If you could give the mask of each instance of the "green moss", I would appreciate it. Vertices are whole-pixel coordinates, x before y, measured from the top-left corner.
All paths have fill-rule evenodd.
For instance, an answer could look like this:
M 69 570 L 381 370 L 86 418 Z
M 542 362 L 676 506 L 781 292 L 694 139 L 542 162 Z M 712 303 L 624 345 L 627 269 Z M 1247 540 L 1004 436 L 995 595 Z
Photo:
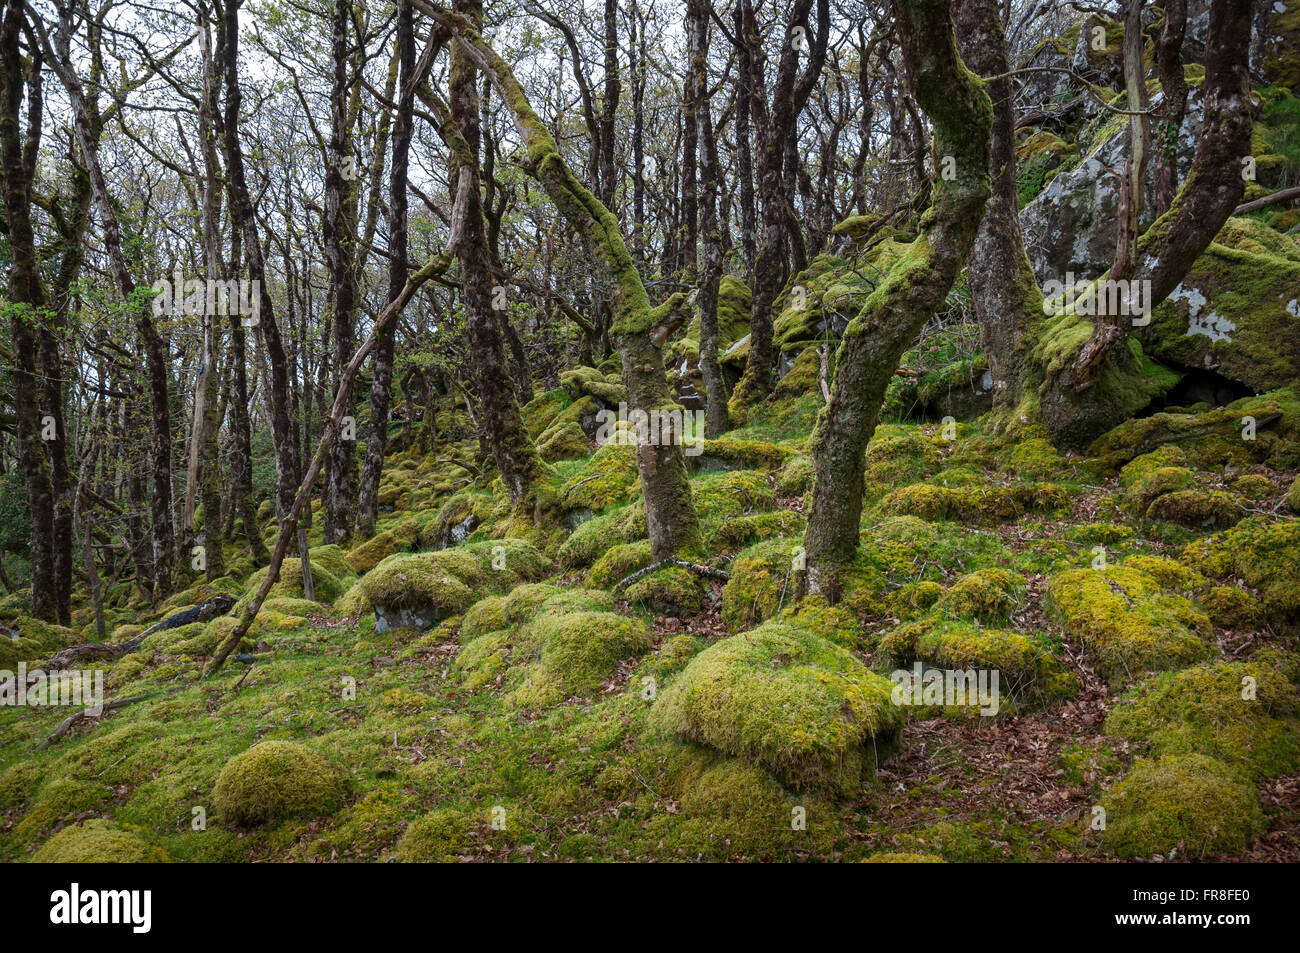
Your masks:
M 648 649 L 652 641 L 650 630 L 644 623 L 609 612 L 577 612 L 565 614 L 550 613 L 537 616 L 521 630 L 515 647 L 529 651 L 535 646 L 540 659 L 530 666 L 523 683 L 514 695 L 517 702 L 530 705 L 550 705 L 571 697 L 594 694 L 611 677 L 618 662 Z
M 1146 473 L 1129 486 L 1124 497 L 1125 503 L 1138 518 L 1147 516 L 1150 505 L 1163 495 L 1185 490 L 1192 485 L 1194 475 L 1189 468 L 1169 466 L 1157 468 Z
M 906 621 L 914 618 L 931 608 L 942 596 L 943 590 L 939 583 L 929 580 L 924 580 L 919 582 L 906 584 L 890 594 L 888 602 L 889 610 L 901 620 Z
M 361 574 L 368 572 L 384 559 L 396 553 L 410 549 L 414 544 L 419 533 L 420 523 L 416 520 L 408 520 L 375 536 L 352 549 L 347 555 L 348 563 L 354 573 Z
M 1067 570 L 1052 577 L 1047 588 L 1047 608 L 1072 638 L 1079 640 L 1099 673 L 1113 684 L 1135 679 L 1145 672 L 1181 667 L 1208 658 L 1214 650 L 1205 638 L 1211 631 L 1208 618 L 1184 598 L 1164 591 L 1153 577 L 1131 567 L 1113 566 L 1101 570 L 1087 569 Z
M 1121 857 L 1169 856 L 1175 850 L 1185 856 L 1196 858 L 1212 854 L 1243 854 L 1251 839 L 1264 828 L 1263 819 L 1255 791 L 1230 768 L 1209 757 L 1193 754 L 1141 761 L 1101 799 L 1107 814 L 1103 843 Z
M 587 581 L 590 586 L 601 588 L 611 587 L 634 572 L 649 565 L 652 560 L 650 544 L 648 540 L 634 542 L 613 546 L 595 562 L 588 574 Z
M 1161 445 L 1151 452 L 1142 454 L 1134 458 L 1122 467 L 1119 472 L 1119 484 L 1125 488 L 1130 488 L 1154 472 L 1163 468 L 1182 467 L 1187 461 L 1187 456 L 1183 449 L 1176 444 L 1169 443 Z
M 1221 528 L 1234 525 L 1245 515 L 1238 498 L 1224 491 L 1187 489 L 1164 493 L 1153 500 L 1146 509 L 1145 516 L 1149 519 L 1174 523 L 1194 529 Z
M 942 857 L 933 854 L 901 852 L 886 852 L 874 854 L 864 859 L 863 863 L 945 863 Z
M 580 425 L 572 421 L 566 421 L 549 428 L 537 440 L 537 450 L 542 459 L 548 461 L 564 460 L 585 457 L 590 451 L 591 445 Z
M 1152 577 L 1164 588 L 1186 592 L 1206 586 L 1207 580 L 1199 573 L 1168 557 L 1138 554 L 1127 557 L 1123 562 L 1124 567 L 1135 569 Z
M 819 595 L 809 595 L 782 613 L 781 621 L 812 633 L 846 649 L 857 650 L 863 648 L 866 641 L 866 633 L 856 616 L 844 605 L 829 605 L 824 597 Z
M 588 509 L 599 512 L 609 506 L 628 501 L 637 482 L 637 466 L 634 446 L 610 441 L 601 447 L 563 485 L 560 492 L 561 504 L 568 509 Z
M 1114 546 L 1132 538 L 1135 531 L 1130 527 L 1122 524 L 1110 523 L 1089 523 L 1069 527 L 1065 533 L 1065 538 L 1071 542 L 1089 546 L 1100 545 Z
M 813 487 L 814 469 L 811 457 L 803 455 L 797 455 L 789 459 L 777 474 L 777 483 L 779 492 L 785 497 L 794 497 L 801 496 Z
M 999 569 L 986 569 L 967 574 L 956 581 L 943 595 L 939 602 L 939 607 L 942 611 L 959 618 L 968 618 L 990 623 L 1006 620 L 1016 605 L 1015 596 L 1023 587 L 1020 579 L 1012 573 Z
M 712 552 L 726 552 L 749 546 L 762 540 L 777 536 L 790 536 L 798 533 L 804 529 L 805 523 L 802 515 L 788 510 L 726 518 L 705 531 L 706 550 Z
M 901 718 L 899 709 L 891 703 L 891 683 L 866 669 L 851 653 L 812 633 L 791 625 L 768 623 L 755 630 L 719 641 L 698 655 L 661 694 L 651 716 L 658 727 L 679 736 L 758 763 L 795 788 L 822 788 L 851 794 L 872 771 L 877 758 L 892 750 Z
M 692 487 L 692 497 L 702 522 L 710 523 L 759 511 L 771 510 L 775 501 L 774 492 L 767 482 L 765 473 L 753 470 L 738 470 L 711 474 L 696 481 Z
M 364 605 L 380 607 L 385 611 L 398 612 L 404 609 L 429 611 L 429 622 L 464 613 L 474 600 L 474 593 L 453 571 L 445 551 L 431 553 L 399 554 L 386 558 L 356 583 L 355 589 L 365 600 Z
M 57 777 L 42 786 L 33 799 L 31 809 L 15 827 L 15 832 L 21 841 L 28 842 L 38 839 L 64 820 L 99 809 L 111 800 L 112 792 L 102 783 L 75 779 L 71 777 Z
M 345 774 L 328 760 L 299 744 L 287 741 L 271 740 L 256 745 L 228 761 L 218 776 L 213 791 L 213 801 L 225 821 L 235 826 L 253 826 L 301 815 L 320 816 L 331 813 L 341 805 L 347 793 Z
M 534 398 L 521 408 L 521 415 L 529 437 L 535 440 L 552 424 L 558 414 L 572 402 L 573 398 L 566 388 L 561 387 L 544 393 Z
M 630 520 L 626 518 L 629 510 L 634 508 L 626 509 L 596 516 L 581 523 L 559 547 L 556 557 L 563 568 L 587 566 L 596 561 L 613 544 L 631 542 L 645 535 L 644 519 Z
M 999 487 L 993 486 L 957 487 L 939 486 L 928 483 L 918 483 L 890 492 L 879 502 L 877 510 L 882 515 L 910 515 L 933 521 L 950 520 L 971 523 L 989 523 L 1010 521 L 1030 512 L 1057 514 L 1065 512 L 1071 504 L 1072 495 L 1064 486 L 1048 483 L 1030 483 Z
M 103 819 L 91 819 L 63 829 L 52 837 L 36 851 L 32 858 L 32 863 L 152 863 L 167 862 L 169 858 L 163 849 L 151 845 L 135 832 L 123 828 Z
M 731 577 L 724 588 L 721 609 L 723 621 L 734 631 L 745 629 L 771 617 L 783 603 L 787 592 L 793 593 L 792 583 L 798 582 L 794 572 L 795 551 L 801 547 L 800 540 L 790 538 L 769 540 L 754 545 L 737 555 L 731 567 Z
M 1272 521 L 1262 517 L 1249 517 L 1219 536 L 1189 545 L 1180 556 L 1180 560 L 1213 576 L 1237 575 L 1249 586 L 1261 590 L 1266 619 L 1286 631 L 1292 631 L 1300 618 L 1300 520 L 1288 518 Z
M 268 598 L 289 598 L 302 599 L 304 595 L 301 561 L 295 557 L 285 557 L 282 562 L 278 581 L 269 589 Z M 323 603 L 331 603 L 341 596 L 345 590 L 339 579 L 324 566 L 313 562 L 311 566 L 311 575 L 316 600 Z M 251 575 L 247 581 L 244 601 L 248 601 L 260 588 L 267 576 L 270 567 L 264 567 Z
M 1141 684 L 1122 697 L 1107 716 L 1105 730 L 1108 735 L 1150 742 L 1152 754 L 1204 754 L 1249 772 L 1253 776 L 1272 777 L 1294 773 L 1300 766 L 1300 702 L 1295 687 L 1280 672 L 1266 664 L 1246 662 L 1215 662 L 1156 677 Z
M 462 643 L 466 643 L 486 633 L 501 630 L 508 624 L 505 615 L 505 600 L 501 597 L 490 597 L 479 600 L 466 611 L 460 629 L 460 638 Z
M 1216 627 L 1235 630 L 1248 630 L 1255 627 L 1259 616 L 1257 600 L 1241 589 L 1234 586 L 1214 586 L 1197 601 Z
M 1077 681 L 1042 643 L 1018 632 L 984 629 L 968 622 L 943 619 L 924 619 L 896 628 L 880 639 L 879 658 L 904 669 L 916 660 L 951 670 L 990 669 L 999 671 L 999 692 L 1010 699 L 1014 710 L 1058 701 L 1074 695 L 1078 688 Z
M 423 815 L 409 824 L 398 845 L 395 856 L 397 862 L 412 863 L 456 863 L 459 857 L 468 853 L 473 845 L 473 836 L 477 827 L 476 819 L 462 811 L 450 808 L 442 808 Z
M 1268 500 L 1275 492 L 1273 484 L 1268 478 L 1259 474 L 1245 474 L 1238 477 L 1232 484 L 1232 488 L 1235 493 L 1248 500 L 1257 501 Z
M 702 608 L 703 588 L 698 576 L 687 570 L 675 566 L 662 569 L 633 583 L 624 591 L 624 598 L 634 605 L 644 605 L 657 615 L 673 617 L 688 618 L 698 614 Z
M 5 627 L 16 637 L 8 637 L 8 633 L 0 632 L 0 668 L 13 670 L 19 661 L 32 661 L 45 658 L 57 651 L 82 641 L 72 629 L 20 615 Z

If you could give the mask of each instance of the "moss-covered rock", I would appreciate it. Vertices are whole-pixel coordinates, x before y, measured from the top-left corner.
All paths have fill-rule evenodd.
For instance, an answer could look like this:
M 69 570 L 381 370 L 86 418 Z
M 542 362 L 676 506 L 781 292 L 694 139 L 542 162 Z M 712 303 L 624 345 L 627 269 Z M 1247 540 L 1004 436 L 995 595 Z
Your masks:
M 1192 471 L 1184 467 L 1169 466 L 1157 468 L 1147 473 L 1129 486 L 1125 494 L 1125 503 L 1137 517 L 1146 517 L 1151 503 L 1164 495 L 1188 489 L 1193 484 L 1194 476 Z
M 618 661 L 649 649 L 652 641 L 651 631 L 643 622 L 608 612 L 575 612 L 571 613 L 547 613 L 538 616 L 521 629 L 515 647 L 526 655 L 537 654 L 539 659 L 530 666 L 514 698 L 521 704 L 546 705 L 557 703 L 567 698 L 594 694 L 612 676 Z
M 602 446 L 565 482 L 560 491 L 560 504 L 569 510 L 584 509 L 597 512 L 617 503 L 627 502 L 637 484 L 638 473 L 634 445 L 611 441 Z
M 1163 493 L 1153 499 L 1146 509 L 1145 516 L 1149 519 L 1174 523 L 1195 529 L 1225 528 L 1236 524 L 1245 514 L 1238 498 L 1227 492 L 1215 490 L 1208 491 L 1191 489 Z
M 611 587 L 634 572 L 650 565 L 652 560 L 650 543 L 647 539 L 635 542 L 617 545 L 610 548 L 594 564 L 588 574 L 587 581 L 590 586 L 601 588 Z
M 766 540 L 739 553 L 733 562 L 730 577 L 724 589 L 722 599 L 722 618 L 733 631 L 742 630 L 769 618 L 779 610 L 788 592 L 792 594 L 791 581 L 798 581 L 794 574 L 797 554 L 802 549 L 800 540 L 796 538 Z
M 1252 838 L 1263 829 L 1263 819 L 1255 790 L 1227 765 L 1205 755 L 1193 754 L 1138 761 L 1130 772 L 1101 798 L 1106 812 L 1106 827 L 1102 837 L 1103 843 L 1121 857 L 1167 856 L 1176 850 L 1182 855 L 1195 858 L 1213 854 L 1237 855 L 1244 852 Z
M 331 813 L 341 805 L 348 791 L 344 772 L 322 756 L 295 742 L 272 740 L 262 742 L 229 760 L 218 775 L 213 792 L 214 803 L 227 823 L 238 826 L 254 826 L 294 816 L 320 816 Z
M 282 562 L 278 581 L 273 584 L 268 593 L 268 598 L 304 598 L 303 578 L 301 561 L 295 557 L 285 557 Z M 324 603 L 331 603 L 341 596 L 345 590 L 339 579 L 323 565 L 312 562 L 311 571 L 315 600 Z M 270 567 L 265 567 L 253 573 L 246 582 L 245 602 L 257 592 L 267 577 Z
M 0 634 L 0 667 L 13 670 L 19 661 L 30 661 L 42 659 L 61 649 L 82 641 L 72 629 L 20 615 L 4 626 Z
M 796 626 L 769 622 L 757 629 L 719 641 L 695 657 L 661 694 L 651 716 L 659 727 L 679 736 L 758 763 L 795 788 L 817 788 L 852 794 L 873 771 L 876 761 L 894 749 L 901 720 L 900 710 L 892 704 L 890 682 L 866 669 L 850 652 Z
M 1295 631 L 1300 621 L 1300 520 L 1292 519 L 1271 520 L 1253 516 L 1243 520 L 1225 533 L 1189 544 L 1180 555 L 1180 560 L 1210 575 L 1218 577 L 1236 576 L 1253 588 L 1261 590 L 1265 618 L 1286 632 Z
M 397 847 L 395 858 L 398 862 L 411 863 L 456 863 L 459 857 L 467 853 L 473 845 L 473 835 L 477 826 L 474 818 L 464 812 L 450 808 L 441 808 L 421 816 L 409 824 Z
M 1138 678 L 1146 671 L 1158 671 L 1185 666 L 1208 658 L 1214 651 L 1206 640 L 1211 628 L 1208 618 L 1185 598 L 1165 591 L 1153 577 L 1131 567 L 1113 566 L 1102 569 L 1067 570 L 1051 578 L 1047 590 L 1047 607 L 1070 636 L 1080 641 L 1100 674 L 1114 684 Z
M 353 573 L 363 574 L 368 572 L 384 559 L 396 553 L 410 549 L 414 544 L 419 534 L 420 526 L 418 520 L 408 520 L 378 534 L 355 547 L 347 554 L 347 561 Z
M 632 542 L 646 535 L 644 518 L 628 519 L 628 513 L 636 507 L 628 507 L 621 510 L 593 517 L 580 523 L 557 550 L 557 560 L 563 568 L 574 568 L 591 565 L 614 544 Z
M 1152 754 L 1205 754 L 1257 776 L 1272 777 L 1294 773 L 1300 766 L 1300 699 L 1293 684 L 1268 664 L 1246 662 L 1214 662 L 1155 677 L 1135 687 L 1119 700 L 1106 719 L 1106 734 L 1151 743 Z
M 1073 496 L 1064 486 L 1050 483 L 1032 483 L 1007 486 L 942 486 L 929 483 L 917 483 L 890 492 L 878 503 L 878 512 L 883 516 L 909 515 L 932 521 L 949 520 L 971 523 L 993 523 L 1014 520 L 1029 512 L 1059 514 L 1068 510 Z
M 92 819 L 65 828 L 54 835 L 35 852 L 30 861 L 34 863 L 159 863 L 170 860 L 165 850 L 150 844 L 138 834 L 103 819 Z
M 590 451 L 590 444 L 585 433 L 577 422 L 567 421 L 558 424 L 545 431 L 537 441 L 537 450 L 543 460 L 552 461 L 580 458 L 586 456 Z
M 688 618 L 698 614 L 702 609 L 703 589 L 699 577 L 686 569 L 670 566 L 655 572 L 630 585 L 624 592 L 624 599 L 635 605 L 644 605 L 657 615 L 684 618 Z
M 943 595 L 939 602 L 940 609 L 953 617 L 974 619 L 986 623 L 992 623 L 1006 620 L 1015 606 L 1015 595 L 1024 587 L 1020 579 L 1009 571 L 998 569 L 987 569 L 970 573 L 958 579 Z

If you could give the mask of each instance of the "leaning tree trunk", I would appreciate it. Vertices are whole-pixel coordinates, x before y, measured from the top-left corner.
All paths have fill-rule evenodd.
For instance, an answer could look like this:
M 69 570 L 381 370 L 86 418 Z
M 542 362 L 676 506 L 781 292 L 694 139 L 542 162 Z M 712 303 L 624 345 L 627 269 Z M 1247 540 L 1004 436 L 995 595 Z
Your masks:
M 461 51 L 488 75 L 513 113 L 527 155 L 520 159 L 523 169 L 539 181 L 566 220 L 581 235 L 591 255 L 604 266 L 612 280 L 614 316 L 611 333 L 619 349 L 630 409 L 654 413 L 676 407 L 664 370 L 661 349 L 667 324 L 681 307 L 680 295 L 653 309 L 640 276 L 630 256 L 614 215 L 571 173 L 546 125 L 538 118 L 511 69 L 480 36 L 469 21 L 426 0 L 413 0 L 413 5 L 453 32 Z M 699 528 L 680 444 L 681 435 L 669 432 L 665 437 L 656 442 L 637 444 L 638 467 L 643 489 L 652 554 L 657 561 L 699 544 Z
M 809 589 L 835 597 L 837 570 L 856 558 L 864 487 L 864 457 L 889 382 L 905 349 L 944 301 L 974 241 L 978 224 L 989 194 L 989 138 L 993 108 L 979 81 L 967 70 L 956 49 L 948 0 L 893 0 L 903 58 L 915 84 L 919 103 L 933 122 L 935 153 L 953 174 L 951 179 L 941 176 L 932 188 L 932 204 L 922 217 L 918 236 L 847 327 L 840 345 L 830 400 L 821 412 L 812 440 L 814 487 L 805 540 Z

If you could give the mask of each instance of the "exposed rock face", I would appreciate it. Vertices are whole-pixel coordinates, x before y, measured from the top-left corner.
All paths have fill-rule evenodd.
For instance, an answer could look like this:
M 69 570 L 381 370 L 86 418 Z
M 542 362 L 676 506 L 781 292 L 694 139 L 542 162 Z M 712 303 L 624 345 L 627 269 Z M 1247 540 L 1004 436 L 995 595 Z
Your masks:
M 1032 202 L 1021 211 L 1020 220 L 1027 254 L 1039 283 L 1055 280 L 1065 282 L 1065 272 L 1072 272 L 1076 280 L 1089 280 L 1101 276 L 1111 265 L 1115 252 L 1120 179 L 1128 149 L 1126 128 L 1119 116 L 1102 121 L 1091 144 L 1086 144 L 1079 163 L 1055 176 Z M 1194 90 L 1178 139 L 1178 173 L 1184 177 L 1190 167 L 1202 125 L 1203 112 L 1198 93 Z M 1142 227 L 1147 227 L 1154 218 L 1154 192 L 1148 179 Z M 1153 108 L 1158 108 L 1163 97 L 1158 93 L 1152 97 Z

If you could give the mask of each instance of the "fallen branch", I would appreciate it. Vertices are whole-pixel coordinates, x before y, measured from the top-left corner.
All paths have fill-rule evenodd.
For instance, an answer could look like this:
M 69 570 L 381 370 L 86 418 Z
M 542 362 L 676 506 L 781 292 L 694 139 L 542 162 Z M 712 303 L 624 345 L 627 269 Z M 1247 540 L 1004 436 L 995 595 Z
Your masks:
M 185 686 L 177 686 L 171 688 L 122 699 L 118 699 L 105 703 L 98 713 L 92 713 L 89 708 L 75 713 L 64 719 L 57 729 L 38 745 L 37 751 L 46 749 L 70 730 L 74 726 L 89 717 L 101 717 L 103 713 L 134 703 L 156 697 L 181 691 Z
M 667 566 L 675 566 L 686 569 L 702 576 L 727 580 L 731 578 L 728 572 L 674 557 L 670 557 L 659 561 L 633 573 L 618 582 L 613 588 L 613 593 L 618 594 L 627 586 Z
M 1281 190 L 1260 198 L 1241 204 L 1234 209 L 1233 215 L 1241 215 L 1274 204 L 1300 198 L 1300 186 Z
M 58 670 L 70 668 L 75 663 L 83 661 L 112 661 L 120 658 L 135 650 L 147 637 L 155 633 L 196 622 L 206 622 L 229 611 L 235 604 L 235 600 L 228 595 L 222 594 L 169 617 L 151 626 L 131 639 L 121 643 L 86 643 L 66 648 L 56 653 L 40 667 L 46 670 Z

